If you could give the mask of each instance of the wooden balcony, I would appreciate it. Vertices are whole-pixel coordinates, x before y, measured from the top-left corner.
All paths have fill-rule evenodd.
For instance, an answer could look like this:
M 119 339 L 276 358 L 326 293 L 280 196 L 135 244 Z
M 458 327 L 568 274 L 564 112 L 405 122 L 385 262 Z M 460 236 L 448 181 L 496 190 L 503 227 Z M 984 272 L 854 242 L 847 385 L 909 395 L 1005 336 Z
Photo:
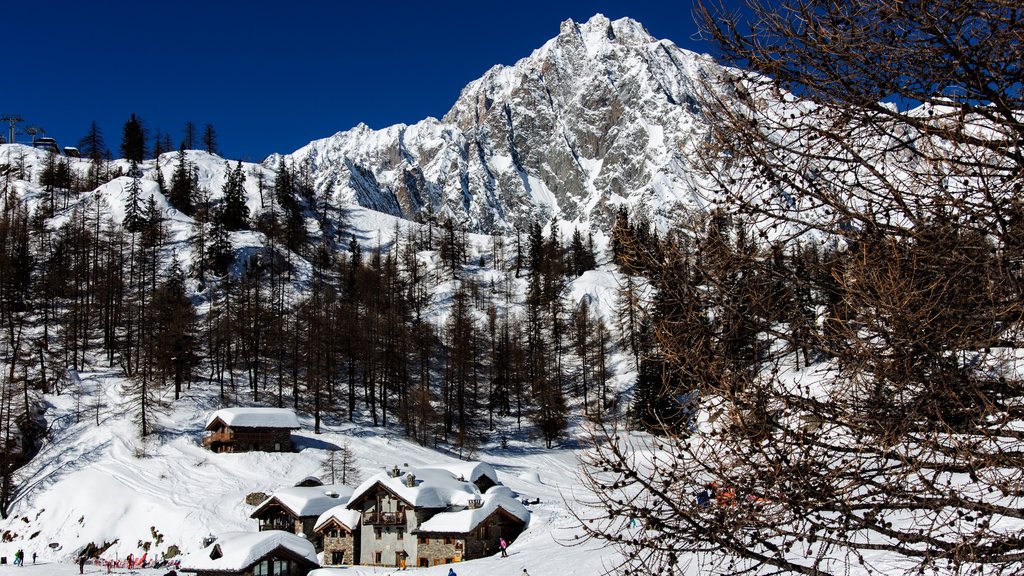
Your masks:
M 223 443 L 229 443 L 233 440 L 232 435 L 227 432 L 216 432 L 207 436 L 202 439 L 202 446 L 207 447 L 216 442 Z
M 273 521 L 260 521 L 259 531 L 272 530 L 279 530 L 289 532 L 295 532 L 295 522 L 288 520 L 275 520 Z
M 396 512 L 384 512 L 368 511 L 363 513 L 362 523 L 365 525 L 406 525 L 406 511 Z

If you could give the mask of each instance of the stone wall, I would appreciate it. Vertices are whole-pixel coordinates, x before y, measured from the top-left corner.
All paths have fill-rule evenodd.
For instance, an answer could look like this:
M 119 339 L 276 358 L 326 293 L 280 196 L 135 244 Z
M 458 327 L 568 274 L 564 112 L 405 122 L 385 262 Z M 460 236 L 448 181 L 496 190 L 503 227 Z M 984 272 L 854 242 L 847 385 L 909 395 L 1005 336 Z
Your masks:
M 335 552 L 343 552 L 343 564 L 357 564 L 360 560 L 356 555 L 355 541 L 353 536 L 350 534 L 337 537 L 329 537 L 325 536 L 323 539 L 323 556 L 325 565 L 334 565 L 333 556 Z
M 421 565 L 421 559 L 427 559 L 427 564 L 431 566 L 452 561 L 460 561 L 464 559 L 465 555 L 466 542 L 464 538 L 451 537 L 446 540 L 443 536 L 430 536 L 419 539 L 417 545 L 417 555 L 413 564 L 417 566 Z

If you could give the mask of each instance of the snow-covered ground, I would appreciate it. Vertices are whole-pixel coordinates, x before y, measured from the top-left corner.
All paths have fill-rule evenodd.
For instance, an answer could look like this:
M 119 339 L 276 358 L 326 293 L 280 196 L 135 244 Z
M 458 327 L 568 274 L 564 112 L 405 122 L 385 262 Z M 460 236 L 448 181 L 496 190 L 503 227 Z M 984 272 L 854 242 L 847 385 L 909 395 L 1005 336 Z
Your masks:
M 124 559 L 128 554 L 141 555 L 143 543 L 151 543 L 149 557 L 157 557 L 174 544 L 184 553 L 201 549 L 205 537 L 228 531 L 257 531 L 257 521 L 248 517 L 256 507 L 245 504 L 245 495 L 291 486 L 308 476 L 322 476 L 319 467 L 332 445 L 349 442 L 364 478 L 395 465 L 421 466 L 459 461 L 451 455 L 420 446 L 388 431 L 341 422 L 326 424 L 321 435 L 312 434 L 310 422 L 302 419 L 303 429 L 293 435 L 300 449 L 293 453 L 212 454 L 199 445 L 210 407 L 207 395 L 198 390 L 164 417 L 156 434 L 142 442 L 120 396 L 121 379 L 111 373 L 83 373 L 80 389 L 47 398 L 50 432 L 42 451 L 18 476 L 19 487 L 10 517 L 0 523 L 5 542 L 0 543 L 0 556 L 8 560 L 0 566 L 0 573 L 75 574 L 78 568 L 73 559 L 89 543 L 115 542 L 103 556 L 108 559 Z M 522 436 L 513 438 L 505 450 L 496 441 L 473 454 L 473 459 L 491 463 L 501 481 L 522 499 L 541 500 L 530 506 L 531 520 L 525 532 L 510 545 L 508 558 L 493 557 L 460 563 L 454 567 L 459 574 L 518 575 L 526 567 L 532 576 L 598 575 L 612 553 L 594 544 L 571 546 L 581 534 L 569 512 L 577 489 L 575 448 L 546 450 Z M 384 567 L 339 567 L 320 574 L 364 575 L 392 573 Z M 448 566 L 408 569 L 423 575 L 447 575 Z M 12 565 L 16 549 L 26 552 L 27 565 L 21 569 Z M 136 571 L 141 574 L 164 574 L 167 568 Z M 93 574 L 106 568 L 86 566 Z M 31 562 L 32 553 L 38 554 L 35 567 Z
M 313 435 L 311 419 L 301 419 L 302 429 L 293 435 L 300 447 L 296 453 L 213 454 L 199 445 L 205 424 L 214 410 L 246 404 L 248 390 L 229 391 L 222 405 L 215 391 L 198 384 L 155 422 L 155 433 L 141 441 L 119 371 L 82 371 L 80 383 L 69 384 L 61 395 L 45 396 L 47 434 L 40 453 L 18 473 L 9 517 L 0 521 L 1 576 L 11 571 L 53 574 L 78 573 L 73 561 L 85 546 L 111 544 L 103 557 L 122 560 L 129 554 L 140 555 L 148 542 L 150 557 L 158 557 L 174 545 L 184 554 L 202 548 L 204 538 L 224 532 L 257 529 L 258 522 L 248 517 L 256 507 L 245 504 L 245 495 L 288 487 L 309 476 L 321 476 L 319 468 L 332 446 L 348 441 L 365 477 L 395 465 L 424 466 L 457 461 L 457 456 L 422 447 L 392 431 L 339 421 L 322 423 L 323 434 Z M 493 465 L 501 481 L 523 499 L 541 501 L 529 507 L 532 515 L 528 529 L 509 547 L 510 558 L 487 558 L 458 564 L 458 574 L 520 575 L 525 567 L 532 576 L 600 574 L 613 553 L 594 544 L 579 545 L 582 533 L 569 512 L 578 491 L 576 442 L 570 439 L 563 447 L 549 450 L 507 422 L 469 458 Z M 611 326 L 617 304 L 617 274 L 606 269 L 586 273 L 564 292 L 574 306 L 583 300 Z M 407 221 L 357 206 L 347 207 L 347 231 L 367 247 L 388 246 L 395 230 L 411 226 Z M 144 198 L 154 194 L 164 212 L 170 237 L 182 240 L 194 233 L 192 220 L 171 208 L 149 179 L 158 162 L 148 161 L 142 165 Z M 73 199 L 72 207 L 98 197 L 114 222 L 122 220 L 126 178 L 120 178 Z M 200 177 L 200 185 L 219 199 L 225 167 L 222 159 L 193 150 L 187 155 Z M 0 163 L 25 166 L 30 174 L 40 169 L 45 159 L 41 151 L 19 145 L 1 145 Z M 430 318 L 440 327 L 446 317 L 455 283 L 443 281 L 434 287 Z M 616 353 L 609 390 L 626 390 L 634 375 L 627 356 Z M 233 232 L 233 248 L 242 255 L 266 243 L 258 232 Z M 15 180 L 15 189 L 33 208 L 47 196 L 33 180 Z M 470 270 L 478 281 L 511 282 L 521 294 L 524 282 L 492 269 Z M 491 237 L 470 235 L 470 261 L 474 262 L 490 247 Z M 345 575 L 388 574 L 378 566 L 331 569 Z M 195 255 L 182 243 L 174 252 L 184 269 L 189 269 Z M 245 186 L 252 210 L 260 206 L 255 177 L 249 177 Z M 25 549 L 28 563 L 24 568 L 11 566 L 16 549 Z M 446 575 L 448 566 L 408 570 L 427 575 Z M 159 159 L 166 178 L 174 165 L 173 153 Z M 295 286 L 301 290 L 305 270 L 296 262 Z M 436 253 L 421 252 L 430 270 L 436 268 Z M 274 173 L 260 166 L 245 165 L 246 172 L 262 171 L 269 181 Z M 62 209 L 50 224 L 56 226 L 72 212 Z M 500 447 L 499 436 L 503 431 L 511 437 L 506 449 Z M 573 421 L 569 438 L 579 437 L 579 421 Z M 608 239 L 599 234 L 595 240 L 600 251 Z M 73 160 L 76 170 L 85 168 L 84 161 Z M 138 573 L 164 574 L 166 569 Z M 34 552 L 39 564 L 30 563 Z

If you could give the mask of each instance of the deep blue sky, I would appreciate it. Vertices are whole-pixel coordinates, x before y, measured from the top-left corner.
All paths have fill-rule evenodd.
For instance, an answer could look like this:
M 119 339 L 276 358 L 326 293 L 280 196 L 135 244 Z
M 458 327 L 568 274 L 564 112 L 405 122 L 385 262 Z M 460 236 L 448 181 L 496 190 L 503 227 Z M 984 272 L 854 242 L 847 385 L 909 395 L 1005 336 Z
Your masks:
M 654 36 L 703 53 L 712 48 L 697 40 L 691 1 L 596 1 L 435 2 L 247 1 L 200 0 L 90 2 L 5 2 L 0 37 L 5 54 L 0 95 L 0 115 L 21 114 L 29 125 L 40 126 L 62 146 L 75 145 L 95 119 L 104 134 L 108 148 L 117 156 L 122 125 L 134 111 L 149 130 L 170 133 L 176 146 L 189 119 L 201 130 L 206 123 L 214 124 L 224 157 L 259 161 L 272 152 L 288 153 L 309 142 L 363 122 L 374 128 L 442 116 L 455 101 L 462 87 L 496 64 L 512 64 L 557 34 L 561 20 L 583 22 L 599 11 L 612 19 L 627 16 L 640 21 Z

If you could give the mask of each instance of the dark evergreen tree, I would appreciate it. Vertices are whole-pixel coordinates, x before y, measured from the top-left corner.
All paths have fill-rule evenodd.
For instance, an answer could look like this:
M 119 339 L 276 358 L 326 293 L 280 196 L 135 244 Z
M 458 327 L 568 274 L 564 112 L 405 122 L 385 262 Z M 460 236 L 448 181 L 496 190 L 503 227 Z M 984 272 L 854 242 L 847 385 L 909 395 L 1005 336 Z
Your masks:
M 163 378 L 172 378 L 175 401 L 180 398 L 184 384 L 190 380 L 192 371 L 198 363 L 197 320 L 195 308 L 187 295 L 184 276 L 175 258 L 172 263 L 167 277 L 153 295 L 152 309 L 154 314 L 154 345 L 155 357 L 152 359 Z
M 143 222 L 141 199 L 141 183 L 138 175 L 139 171 L 136 161 L 132 159 L 130 171 L 132 175 L 128 191 L 128 197 L 125 202 L 125 214 L 123 222 L 124 228 L 130 232 L 139 232 L 143 228 L 144 220 Z
M 571 238 L 569 271 L 576 277 L 581 276 L 585 271 L 596 269 L 596 257 L 593 251 L 593 239 L 590 235 L 588 243 L 584 243 L 582 236 L 578 229 L 575 229 Z
M 283 240 L 288 249 L 294 252 L 300 252 L 305 248 L 307 240 L 304 220 L 301 206 L 296 197 L 296 187 L 292 172 L 283 158 L 279 164 L 275 180 L 274 195 L 278 205 L 284 212 L 284 225 L 277 228 L 283 232 Z
M 137 163 L 141 163 L 145 158 L 145 134 L 142 122 L 133 112 L 130 118 L 124 125 L 122 131 L 122 139 L 120 149 L 122 157 L 127 160 Z
M 179 148 L 176 167 L 171 179 L 170 193 L 168 199 L 178 210 L 187 215 L 193 214 L 194 210 L 194 195 L 192 171 L 189 163 L 186 158 L 184 144 Z
M 208 245 L 206 252 L 206 256 L 208 260 L 208 269 L 218 276 L 226 274 L 230 265 L 234 259 L 234 255 L 228 232 L 223 224 L 224 218 L 218 214 L 214 218 L 207 237 Z
M 226 230 L 241 230 L 249 228 L 249 210 L 246 203 L 244 183 L 246 176 L 239 161 L 233 171 L 229 163 L 225 163 L 225 172 L 227 176 L 223 190 L 223 209 L 220 213 L 221 223 Z

